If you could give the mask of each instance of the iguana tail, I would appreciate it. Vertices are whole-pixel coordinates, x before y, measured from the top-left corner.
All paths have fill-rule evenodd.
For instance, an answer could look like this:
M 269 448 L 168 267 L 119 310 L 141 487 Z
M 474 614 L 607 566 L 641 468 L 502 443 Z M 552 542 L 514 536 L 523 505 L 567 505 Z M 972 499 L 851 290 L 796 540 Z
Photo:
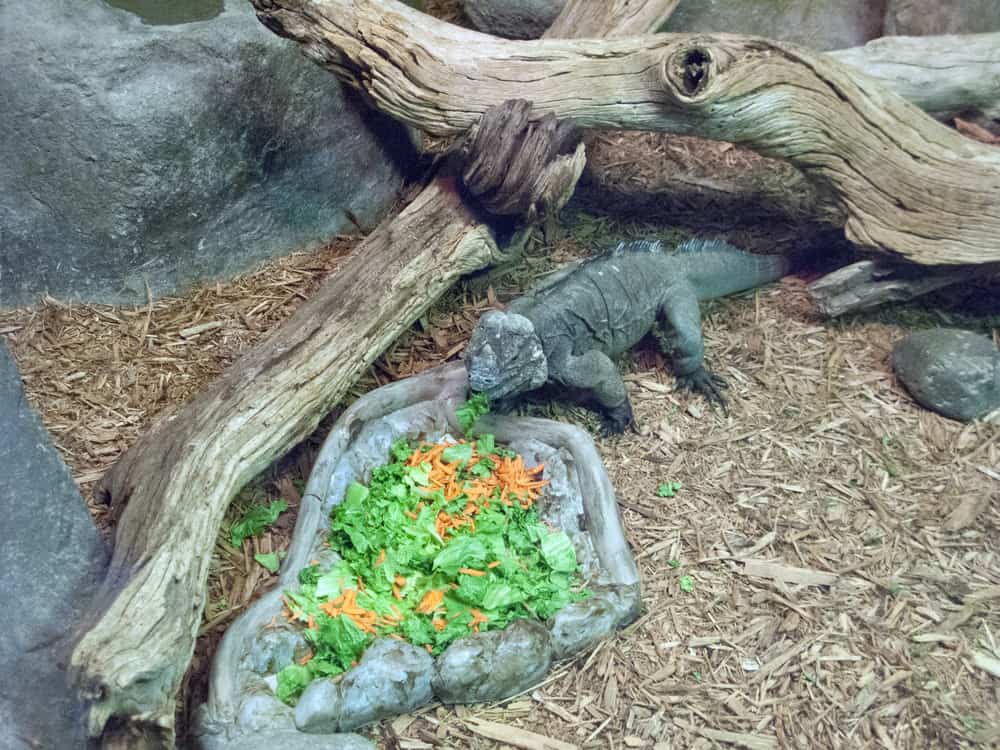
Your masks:
M 780 255 L 759 255 L 741 250 L 721 240 L 705 239 L 691 239 L 677 247 L 677 254 L 686 258 L 690 263 L 686 276 L 695 287 L 700 299 L 712 299 L 754 288 L 776 281 L 789 273 L 794 267 L 793 259 Z

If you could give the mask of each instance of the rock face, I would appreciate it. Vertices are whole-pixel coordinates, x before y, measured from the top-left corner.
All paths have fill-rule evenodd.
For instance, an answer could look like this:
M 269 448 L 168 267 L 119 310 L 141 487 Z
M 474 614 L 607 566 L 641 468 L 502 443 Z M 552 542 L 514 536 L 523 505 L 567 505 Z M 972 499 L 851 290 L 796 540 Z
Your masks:
M 827 50 L 857 46 L 881 35 L 884 6 L 884 0 L 682 0 L 661 31 L 673 32 L 727 32 L 761 36 L 800 44 L 815 50 Z
M 990 338 L 962 330 L 941 328 L 915 332 L 905 337 L 894 346 L 893 365 L 899 378 L 916 401 L 927 408 L 953 419 L 966 421 L 983 417 L 1000 407 L 1000 355 Z
M 429 702 L 432 698 L 431 683 L 434 661 L 427 652 L 406 642 L 386 638 L 376 640 L 365 652 L 358 666 L 352 669 L 340 680 L 322 679 L 312 682 L 303 693 L 294 709 L 295 724 L 302 732 L 329 733 L 340 731 L 349 731 L 386 717 L 407 713 Z
M 1000 4 L 995 0 L 889 0 L 885 18 L 884 35 L 899 35 L 920 36 L 927 35 L 985 33 L 1000 30 Z
M 476 703 L 497 700 L 513 695 L 540 682 L 548 670 L 554 656 L 549 631 L 538 622 L 522 619 L 511 622 L 504 630 L 473 634 L 454 641 L 436 661 L 433 688 L 435 696 L 444 703 Z
M 105 302 L 146 302 L 146 284 L 155 295 L 179 290 L 201 280 L 230 276 L 267 259 L 352 228 L 354 220 L 371 227 L 395 198 L 409 146 L 404 131 L 347 96 L 332 75 L 304 58 L 295 47 L 262 27 L 246 0 L 167 3 L 144 0 L 114 0 L 137 13 L 99 1 L 40 0 L 0 4 L 4 42 L 0 47 L 0 126 L 5 134 L 0 141 L 0 307 L 31 303 L 43 294 Z
M 682 0 L 662 30 L 676 32 L 726 32 L 756 35 L 798 43 L 819 50 L 834 49 L 859 45 L 880 35 L 886 0 L 737 0 Z M 564 4 L 564 0 L 465 0 L 465 12 L 479 29 L 502 36 L 518 38 L 533 38 L 539 36 L 550 24 Z
M 464 12 L 477 28 L 498 36 L 517 39 L 530 39 L 540 37 L 556 17 L 565 3 L 565 0 L 464 0 Z
M 65 668 L 74 636 L 72 629 L 86 607 L 107 564 L 107 551 L 67 469 L 59 457 L 37 415 L 28 404 L 13 359 L 0 339 L 0 481 L 0 514 L 5 532 L 0 551 L 0 572 L 5 603 L 0 612 L 0 748 L 77 748 L 86 746 L 81 710 L 69 685 Z

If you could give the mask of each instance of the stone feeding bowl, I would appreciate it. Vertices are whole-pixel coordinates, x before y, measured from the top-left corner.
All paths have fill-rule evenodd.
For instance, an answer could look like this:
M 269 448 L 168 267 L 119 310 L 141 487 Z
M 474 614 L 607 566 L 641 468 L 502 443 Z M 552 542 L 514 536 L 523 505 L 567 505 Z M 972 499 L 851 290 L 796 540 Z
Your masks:
M 582 577 L 593 596 L 565 606 L 546 622 L 524 619 L 512 621 L 505 629 L 470 634 L 455 641 L 435 659 L 423 649 L 393 638 L 377 638 L 354 668 L 337 677 L 312 681 L 293 709 L 275 697 L 276 673 L 308 651 L 302 630 L 281 618 L 283 591 L 297 589 L 299 571 L 316 560 L 323 570 L 339 561 L 336 553 L 325 547 L 331 510 L 342 501 L 346 489 L 353 481 L 368 482 L 372 469 L 387 462 L 392 443 L 403 436 L 434 441 L 461 433 L 454 411 L 466 400 L 468 384 L 464 367 L 458 362 L 376 389 L 357 400 L 338 420 L 323 445 L 305 489 L 291 546 L 281 566 L 279 585 L 264 595 L 229 627 L 216 654 L 211 671 L 208 701 L 200 709 L 197 730 L 201 747 L 212 750 L 265 748 L 349 750 L 374 747 L 368 740 L 350 731 L 380 719 L 407 713 L 435 700 L 450 704 L 494 701 L 515 695 L 541 682 L 553 662 L 589 647 L 637 617 L 640 606 L 638 573 L 623 533 L 614 492 L 592 439 L 582 428 L 549 420 L 486 415 L 475 426 L 472 434 L 489 433 L 524 457 L 526 468 L 545 463 L 543 478 L 550 480 L 536 506 L 543 521 L 565 531 L 574 543 Z

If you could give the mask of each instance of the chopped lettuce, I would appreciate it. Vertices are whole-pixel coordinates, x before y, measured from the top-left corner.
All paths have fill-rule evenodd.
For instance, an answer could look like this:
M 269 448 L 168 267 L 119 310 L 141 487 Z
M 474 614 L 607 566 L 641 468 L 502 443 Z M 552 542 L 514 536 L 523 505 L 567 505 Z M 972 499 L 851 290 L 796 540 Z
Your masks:
M 258 553 L 254 555 L 255 561 L 270 572 L 275 574 L 279 568 L 279 556 L 277 552 L 272 552 L 270 553 Z
M 474 395 L 456 410 L 456 417 L 463 431 L 467 434 L 479 418 L 488 412 L 490 407 L 487 396 L 483 393 L 479 393 Z
M 279 700 L 292 705 L 305 688 L 314 678 L 313 674 L 308 667 L 293 663 L 283 668 L 277 675 L 277 689 L 276 694 Z
M 233 547 L 239 548 L 245 539 L 258 535 L 277 520 L 280 514 L 289 508 L 287 502 L 283 500 L 272 501 L 268 506 L 257 506 L 248 510 L 241 519 L 230 528 L 230 540 Z
M 279 673 L 279 699 L 291 704 L 301 692 L 304 672 L 315 678 L 337 675 L 351 668 L 375 637 L 393 635 L 438 655 L 454 640 L 475 631 L 504 628 L 511 620 L 527 617 L 546 619 L 567 604 L 590 595 L 580 588 L 575 549 L 566 533 L 548 528 L 528 501 L 523 508 L 518 495 L 502 496 L 496 487 L 483 496 L 484 480 L 495 480 L 494 471 L 516 454 L 498 447 L 492 435 L 482 435 L 477 440 L 439 447 L 436 459 L 424 454 L 412 458 L 417 447 L 398 440 L 390 450 L 390 463 L 374 469 L 367 486 L 353 482 L 332 514 L 328 542 L 341 559 L 331 567 L 309 566 L 300 572 L 298 590 L 284 592 L 289 619 L 307 625 L 306 637 L 314 652 L 304 665 L 293 665 Z M 432 486 L 431 476 L 447 472 L 454 484 Z

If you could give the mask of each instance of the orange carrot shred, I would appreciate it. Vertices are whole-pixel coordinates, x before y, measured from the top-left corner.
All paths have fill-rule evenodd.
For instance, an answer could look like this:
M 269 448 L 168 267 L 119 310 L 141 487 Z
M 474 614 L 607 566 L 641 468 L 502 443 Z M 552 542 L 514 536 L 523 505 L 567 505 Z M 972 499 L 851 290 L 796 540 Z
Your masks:
M 502 563 L 499 561 L 493 561 L 489 563 L 487 567 L 492 569 L 497 567 Z
M 384 563 L 386 556 L 386 549 L 381 549 L 378 557 L 375 563 L 374 562 L 374 567 L 377 568 Z
M 483 571 L 469 568 L 460 568 L 457 572 L 472 576 L 484 576 L 487 574 Z
M 430 614 L 443 603 L 443 592 L 439 590 L 429 590 L 424 596 L 415 611 L 421 614 Z

